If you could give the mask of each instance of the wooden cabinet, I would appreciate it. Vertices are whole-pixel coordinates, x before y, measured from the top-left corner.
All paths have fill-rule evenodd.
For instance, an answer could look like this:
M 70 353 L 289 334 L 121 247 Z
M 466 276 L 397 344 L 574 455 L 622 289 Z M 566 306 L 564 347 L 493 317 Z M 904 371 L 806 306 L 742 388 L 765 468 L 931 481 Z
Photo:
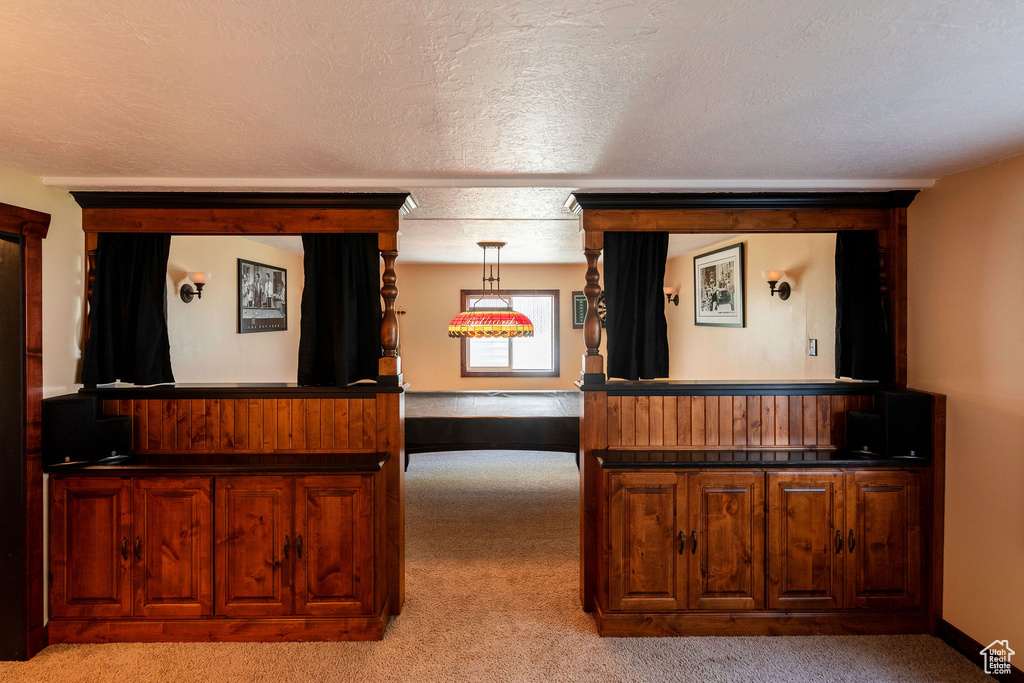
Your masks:
M 689 569 L 689 608 L 694 609 L 758 609 L 764 606 L 764 479 L 763 473 L 721 472 L 689 475 L 691 546 Z
M 597 613 L 599 628 L 604 635 L 738 634 L 742 633 L 905 632 L 927 622 L 920 601 L 926 568 L 922 566 L 920 503 L 921 472 L 910 470 L 721 470 L 709 471 L 606 471 L 602 518 L 597 526 L 605 535 L 600 550 Z M 748 629 L 736 620 L 749 613 Z M 803 613 L 807 621 L 792 621 Z
M 53 503 L 51 511 L 51 613 L 53 617 L 199 616 L 212 614 L 213 597 L 212 518 L 211 480 L 207 478 L 145 478 L 93 477 L 55 478 L 51 480 Z
M 389 610 L 385 558 L 386 496 L 381 472 L 328 474 L 96 477 L 57 475 L 51 478 L 51 642 L 91 642 L 111 640 L 361 639 L 382 637 Z
M 292 614 L 294 607 L 292 588 L 293 524 L 293 478 L 288 476 L 230 476 L 217 478 L 216 513 L 216 565 L 217 569 L 216 614 L 233 617 L 278 616 Z
M 850 607 L 874 609 L 902 609 L 915 607 L 920 604 L 921 584 L 921 528 L 919 506 L 920 478 L 916 472 L 848 472 L 846 483 L 847 569 L 846 598 Z
M 768 559 L 767 604 L 770 609 L 799 610 L 837 609 L 843 607 L 845 554 L 844 549 L 844 476 L 842 472 L 772 472 L 767 474 L 768 489 L 767 548 Z
M 684 609 L 686 605 L 686 527 L 686 476 L 668 472 L 625 473 L 612 476 L 610 491 L 610 608 L 616 610 L 657 611 Z
M 50 553 L 51 597 L 50 614 L 56 617 L 118 617 L 132 615 L 132 589 L 130 567 L 132 530 L 131 517 L 131 480 L 117 477 L 51 478 Z

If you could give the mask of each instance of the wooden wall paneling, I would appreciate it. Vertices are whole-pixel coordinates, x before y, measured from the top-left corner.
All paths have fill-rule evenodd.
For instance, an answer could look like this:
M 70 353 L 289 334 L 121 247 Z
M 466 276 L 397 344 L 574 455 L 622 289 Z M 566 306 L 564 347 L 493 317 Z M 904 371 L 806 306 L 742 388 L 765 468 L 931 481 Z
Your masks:
M 335 399 L 323 399 L 321 402 L 321 408 L 320 412 L 321 418 L 321 425 L 320 429 L 322 444 L 323 448 L 330 450 L 335 448 Z
M 817 444 L 818 425 L 817 412 L 817 402 L 815 396 L 801 396 L 802 424 L 802 431 L 803 445 L 812 446 Z
M 363 448 L 363 405 L 362 400 L 356 400 L 349 400 L 349 431 L 348 440 L 349 448 Z
M 174 450 L 176 446 L 177 418 L 177 402 L 173 400 L 161 400 L 163 408 L 161 426 L 161 450 Z
M 762 422 L 763 418 L 761 410 L 761 396 L 748 396 L 746 409 L 747 423 L 747 436 L 746 443 L 750 446 L 760 446 L 762 441 L 761 438 Z
M 262 450 L 266 452 L 271 452 L 276 449 L 277 439 L 277 430 L 278 424 L 276 412 L 277 404 L 276 399 L 259 399 L 259 409 L 261 413 Z
M 732 397 L 732 422 L 733 438 L 732 443 L 736 446 L 744 446 L 748 445 L 747 439 L 748 431 L 748 425 L 747 402 L 746 397 L 738 396 Z
M 719 440 L 719 445 L 728 446 L 734 445 L 733 404 L 733 397 L 729 396 L 719 396 L 719 420 L 718 424 Z
M 830 397 L 830 408 L 831 416 L 830 420 L 831 428 L 831 443 L 839 447 L 846 445 L 846 414 L 847 406 L 846 397 L 838 395 Z
M 704 412 L 705 420 L 704 443 L 709 446 L 715 446 L 720 444 L 719 437 L 719 396 L 706 396 L 704 399 Z
M 191 450 L 191 407 L 189 399 L 179 399 L 175 401 L 176 405 L 176 414 L 175 447 L 178 450 Z
M 363 406 L 363 431 L 362 448 L 369 449 L 376 449 L 377 422 L 376 399 L 361 399 Z
M 636 430 L 635 426 L 636 408 L 636 397 L 632 396 L 621 396 L 620 412 L 621 428 L 622 445 L 630 446 L 635 444 L 635 440 Z
M 607 406 L 607 445 L 614 446 L 622 445 L 621 412 L 621 396 L 606 396 Z M 591 421 L 598 418 L 590 417 Z
M 248 427 L 249 417 L 249 399 L 232 399 L 233 403 L 233 414 L 234 420 L 232 428 L 232 438 L 235 450 L 244 450 L 249 448 L 249 431 Z
M 676 398 L 677 412 L 677 434 L 676 443 L 680 446 L 687 446 L 692 445 L 692 397 L 688 396 L 680 396 Z
M 817 403 L 817 446 L 834 445 L 832 438 L 832 412 L 830 396 L 818 396 L 814 397 Z
M 375 400 L 374 414 L 380 413 L 381 419 L 375 422 L 376 431 L 374 441 L 379 452 L 387 452 L 390 456 L 384 468 L 386 491 L 386 540 L 387 591 L 389 595 L 391 615 L 399 614 L 404 604 L 405 596 L 405 499 L 404 478 L 405 474 L 404 431 L 404 394 L 378 394 Z M 335 402 L 342 403 L 342 399 Z
M 191 439 L 190 448 L 193 450 L 203 450 L 206 448 L 207 440 L 206 428 L 207 424 L 207 401 L 204 399 L 192 399 L 190 407 Z
M 295 399 L 290 401 L 291 415 L 291 442 L 289 448 L 295 450 L 304 450 L 306 447 L 306 421 L 305 410 L 307 401 L 304 399 Z
M 309 450 L 317 450 L 322 448 L 321 427 L 321 417 L 320 413 L 321 403 L 321 399 L 307 399 L 305 402 L 305 428 L 306 442 L 305 447 Z
M 772 446 L 778 444 L 777 418 L 778 404 L 777 397 L 771 396 L 761 396 L 762 419 L 761 442 L 762 446 Z
M 136 441 L 135 445 L 136 449 L 140 450 L 144 448 L 151 451 L 158 451 L 162 449 L 162 443 L 163 406 L 160 401 L 153 400 L 143 401 L 141 400 L 136 403 L 144 405 L 147 413 L 147 439 L 145 443 Z
M 335 399 L 334 404 L 334 408 L 335 414 L 334 418 L 335 440 L 335 448 L 340 449 L 348 447 L 349 441 L 349 401 L 344 399 Z
M 886 229 L 886 275 L 888 306 L 895 363 L 895 381 L 899 387 L 907 387 L 907 310 L 908 302 L 907 267 L 907 208 L 898 207 L 889 210 L 889 219 Z
M 262 407 L 259 399 L 255 398 L 246 399 L 247 429 L 247 443 L 250 450 L 257 450 L 261 448 L 263 441 L 263 433 L 262 424 L 263 420 Z
M 782 398 L 788 403 L 788 441 L 778 445 L 803 445 L 803 417 L 802 412 L 803 402 L 801 396 L 790 396 Z
M 705 410 L 706 404 L 705 397 L 701 396 L 693 396 L 691 399 L 691 445 L 696 446 L 702 446 L 706 444 L 705 435 L 706 430 L 705 419 Z
M 648 443 L 652 446 L 657 446 L 664 445 L 664 397 L 658 396 L 649 396 L 649 410 L 650 412 L 649 425 L 650 430 Z
M 649 446 L 650 401 L 650 397 L 646 396 L 637 396 L 635 399 L 635 432 L 634 443 L 639 446 Z
M 677 397 L 673 396 L 665 396 L 663 399 L 663 437 L 662 444 L 674 447 L 677 443 Z
M 292 401 L 285 399 L 276 399 L 275 412 L 275 416 L 277 424 L 276 429 L 276 441 L 278 450 L 283 450 L 291 448 L 291 443 L 292 423 L 291 419 Z

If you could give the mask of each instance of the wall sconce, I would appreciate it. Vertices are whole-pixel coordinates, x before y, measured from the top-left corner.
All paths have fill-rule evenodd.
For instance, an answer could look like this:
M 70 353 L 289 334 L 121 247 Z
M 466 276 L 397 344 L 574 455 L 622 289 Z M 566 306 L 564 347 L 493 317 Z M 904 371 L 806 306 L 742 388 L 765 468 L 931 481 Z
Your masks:
M 666 303 L 672 303 L 677 306 L 679 301 L 678 291 L 678 287 L 666 286 L 662 288 L 667 300 Z
M 772 296 L 778 293 L 780 300 L 786 300 L 790 297 L 791 287 L 787 282 L 778 283 L 785 275 L 785 271 L 779 270 L 769 270 L 767 271 L 762 271 L 762 275 L 768 283 L 770 287 L 770 291 Z
M 201 298 L 204 285 L 208 282 L 211 277 L 211 273 L 207 272 L 189 272 L 188 277 L 195 285 L 194 290 L 191 284 L 187 282 L 180 287 L 180 297 L 184 303 L 190 303 L 195 298 Z

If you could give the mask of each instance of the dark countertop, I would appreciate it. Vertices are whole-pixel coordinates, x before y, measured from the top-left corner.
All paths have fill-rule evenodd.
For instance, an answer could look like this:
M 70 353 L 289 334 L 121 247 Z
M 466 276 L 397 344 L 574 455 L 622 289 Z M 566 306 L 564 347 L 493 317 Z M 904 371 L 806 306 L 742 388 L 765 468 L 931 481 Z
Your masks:
M 462 418 L 485 417 L 568 417 L 578 419 L 580 414 L 580 394 L 575 391 L 455 391 L 451 392 L 429 391 L 406 392 L 406 418 Z
M 223 454 L 168 454 L 134 455 L 122 460 L 113 460 L 94 463 L 70 463 L 46 467 L 44 471 L 52 475 L 67 474 L 104 475 L 159 474 L 223 474 L 227 473 L 248 474 L 300 472 L 333 473 L 370 473 L 380 471 L 390 455 L 385 452 L 365 453 Z
M 628 450 L 606 449 L 593 452 L 599 463 L 604 469 L 665 469 L 688 468 L 723 468 L 848 467 L 926 467 L 932 464 L 931 458 L 889 458 L 875 454 L 862 456 L 850 451 L 827 449 L 799 450 Z
M 611 395 L 800 395 L 808 394 L 819 395 L 863 395 L 890 388 L 891 385 L 876 382 L 847 380 L 801 380 L 797 381 L 777 380 L 752 381 L 748 380 L 645 380 L 637 381 L 611 380 L 604 383 L 594 384 L 575 383 L 583 391 L 603 391 Z
M 369 398 L 381 393 L 402 393 L 408 385 L 395 386 L 366 382 L 343 387 L 301 386 L 295 383 L 182 383 L 145 386 L 125 385 L 112 385 L 83 388 L 78 393 L 93 395 L 100 400 L 139 399 L 239 398 L 257 397 L 262 398 Z

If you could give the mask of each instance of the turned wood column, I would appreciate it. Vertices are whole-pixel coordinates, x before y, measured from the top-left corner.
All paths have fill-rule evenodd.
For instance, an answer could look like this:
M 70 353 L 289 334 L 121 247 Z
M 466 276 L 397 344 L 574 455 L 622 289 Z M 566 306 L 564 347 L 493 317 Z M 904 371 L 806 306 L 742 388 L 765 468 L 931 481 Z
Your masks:
M 397 287 L 397 277 L 394 267 L 398 254 L 396 233 L 379 233 L 378 244 L 384 264 L 382 279 L 381 295 L 384 305 L 380 334 L 382 353 L 379 363 L 378 382 L 390 384 L 401 384 L 401 362 L 397 352 L 399 341 L 399 327 L 395 304 L 399 291 Z
M 603 232 L 596 231 L 584 233 L 584 253 L 588 265 L 584 290 L 588 303 L 587 313 L 584 322 L 584 338 L 586 349 L 582 365 L 581 380 L 586 384 L 605 383 L 603 358 L 600 354 L 601 333 L 601 323 L 597 313 L 597 303 L 602 291 L 597 264 L 603 249 Z

